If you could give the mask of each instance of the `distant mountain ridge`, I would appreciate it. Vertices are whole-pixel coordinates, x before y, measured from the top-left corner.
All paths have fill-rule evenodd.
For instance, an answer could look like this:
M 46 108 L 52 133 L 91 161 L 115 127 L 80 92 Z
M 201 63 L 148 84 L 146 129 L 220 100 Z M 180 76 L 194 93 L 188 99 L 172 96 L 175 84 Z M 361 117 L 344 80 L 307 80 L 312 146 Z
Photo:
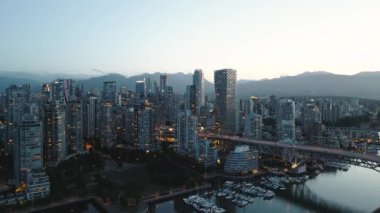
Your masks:
M 374 72 L 363 72 L 353 75 L 342 75 L 325 72 L 306 72 L 296 76 L 290 76 L 272 79 L 246 83 L 238 85 L 238 89 L 240 97 L 247 97 L 253 95 L 266 96 L 270 95 L 285 96 L 346 96 L 376 99 L 380 100 L 380 71 Z
M 337 74 L 321 71 L 315 72 L 305 72 L 299 75 L 293 76 L 289 76 L 271 79 L 257 80 L 240 80 L 237 85 L 239 96 L 242 98 L 254 95 L 267 96 L 271 95 L 284 96 L 347 96 L 374 99 L 380 100 L 380 71 L 370 72 L 363 72 L 353 75 L 345 75 Z M 159 76 L 165 73 L 156 72 L 154 73 L 146 73 L 129 77 L 119 74 L 111 74 L 83 79 L 75 79 L 84 85 L 85 90 L 89 90 L 92 88 L 97 88 L 102 89 L 102 85 L 104 81 L 115 80 L 118 87 L 124 86 L 134 91 L 136 81 L 146 78 L 150 78 L 153 86 L 153 79 L 159 83 Z M 34 91 L 40 91 L 42 83 L 51 81 L 55 79 L 52 75 L 46 76 L 40 79 L 39 75 L 31 76 L 31 74 L 24 74 L 21 72 L 16 73 L 12 72 L 0 72 L 0 91 L 4 92 L 7 87 L 12 84 L 20 85 L 25 83 L 29 83 Z M 183 94 L 186 90 L 186 85 L 192 85 L 192 74 L 186 74 L 180 73 L 168 73 L 168 85 L 173 87 L 175 92 Z M 205 79 L 205 94 L 214 94 L 214 85 Z M 50 76 L 50 80 L 46 79 Z

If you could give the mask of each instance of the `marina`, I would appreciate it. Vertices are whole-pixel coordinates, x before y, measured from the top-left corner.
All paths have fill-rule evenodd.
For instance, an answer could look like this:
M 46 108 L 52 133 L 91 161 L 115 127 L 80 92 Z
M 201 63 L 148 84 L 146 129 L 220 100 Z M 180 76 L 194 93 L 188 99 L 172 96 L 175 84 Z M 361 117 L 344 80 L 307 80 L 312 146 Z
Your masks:
M 259 177 L 257 181 L 248 182 L 226 181 L 203 194 L 202 192 L 202 197 L 229 212 L 243 213 L 244 212 L 333 212 L 347 212 L 348 210 L 356 212 L 373 212 L 378 206 L 378 201 L 377 197 L 380 196 L 380 192 L 376 192 L 370 196 L 366 193 L 373 187 L 373 183 L 380 184 L 379 173 L 375 171 L 356 166 L 351 166 L 349 170 L 345 171 L 337 169 L 321 170 L 319 175 L 307 178 L 306 176 L 297 176 L 299 177 L 266 175 L 263 180 Z M 150 206 L 150 212 L 164 213 L 169 212 L 197 212 L 197 210 L 185 203 L 182 199 L 184 197 L 177 197 L 177 198 Z M 253 198 L 252 202 L 248 202 L 245 206 L 240 206 L 233 202 L 235 198 L 236 193 Z M 270 199 L 265 199 L 259 195 L 250 194 L 248 189 L 254 189 L 259 192 L 261 187 L 262 192 L 270 190 L 276 194 Z M 286 190 L 276 189 L 272 189 L 260 183 L 262 181 L 270 183 L 282 182 L 286 187 Z M 237 187 L 239 186 L 246 191 L 242 191 Z M 234 193 L 231 191 L 235 191 L 235 195 L 229 196 Z M 361 180 L 359 185 L 357 180 Z M 356 193 L 347 193 L 352 191 Z M 230 194 L 229 191 L 224 189 L 230 189 Z M 243 200 L 239 196 L 238 199 Z

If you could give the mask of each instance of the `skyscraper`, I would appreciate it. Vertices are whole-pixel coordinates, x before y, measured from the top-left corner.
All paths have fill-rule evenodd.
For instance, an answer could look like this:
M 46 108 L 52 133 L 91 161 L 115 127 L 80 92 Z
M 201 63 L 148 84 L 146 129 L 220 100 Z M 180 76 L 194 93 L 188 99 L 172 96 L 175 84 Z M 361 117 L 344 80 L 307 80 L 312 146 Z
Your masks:
M 43 148 L 44 156 L 44 163 L 48 166 L 55 166 L 62 160 L 66 157 L 66 143 L 65 118 L 66 118 L 65 114 L 65 110 L 62 106 L 58 104 L 51 103 L 45 105 L 44 114 L 45 112 L 44 119 L 44 150 Z
M 144 150 L 148 150 L 153 148 L 153 126 L 152 113 L 152 109 L 148 106 L 142 106 L 138 111 L 138 139 L 139 149 Z
M 103 90 L 102 99 L 104 104 L 106 102 L 111 104 L 114 105 L 116 104 L 117 97 L 116 94 L 116 82 L 114 81 L 105 81 L 107 82 L 103 82 Z
M 165 96 L 166 96 L 167 92 L 168 80 L 166 73 L 165 75 L 160 75 L 160 80 L 159 89 L 160 95 Z
M 136 81 L 135 86 L 135 92 L 139 94 L 140 95 L 144 95 L 146 91 L 145 88 L 145 81 Z
M 65 123 L 66 121 L 66 138 L 67 136 L 66 142 L 68 146 L 68 152 L 69 154 L 83 151 L 83 119 L 82 102 L 79 100 L 72 100 L 67 103 L 66 116 Z
M 27 109 L 18 124 L 18 138 L 15 149 L 14 158 L 14 173 L 17 184 L 25 183 L 27 187 L 26 196 L 29 201 L 37 198 L 43 198 L 49 196 L 50 192 L 50 183 L 49 178 L 43 168 L 43 137 L 42 124 L 37 116 L 29 106 L 24 106 Z
M 74 80 L 68 79 L 64 79 L 64 92 L 66 103 L 66 114 L 65 112 L 66 117 L 65 121 L 66 125 L 66 140 L 68 151 L 68 155 L 76 152 L 81 152 L 83 149 L 83 123 L 82 90 L 81 85 L 76 83 Z
M 197 98 L 196 93 L 196 87 L 193 85 L 189 85 L 186 87 L 185 102 L 185 108 L 186 110 L 190 110 L 194 115 L 198 115 L 196 114 L 197 108 L 197 104 L 196 99 Z M 198 109 L 199 111 L 200 109 L 200 108 Z
M 236 93 L 237 95 L 236 86 L 236 70 L 230 69 L 223 69 L 215 71 L 214 75 L 215 95 L 215 101 L 217 114 L 216 115 L 216 120 L 219 124 L 221 128 L 222 133 L 231 134 L 236 133 L 237 129 L 237 100 Z
M 67 97 L 65 94 L 65 84 L 63 79 L 56 79 L 58 80 L 54 80 L 50 85 L 51 85 L 51 89 L 50 91 L 51 95 L 51 99 L 50 102 L 56 104 L 65 105 L 67 100 L 66 97 Z
M 103 83 L 102 105 L 101 110 L 101 141 L 102 145 L 107 147 L 108 148 L 109 148 L 113 145 L 115 140 L 114 139 L 116 128 L 116 123 L 114 114 L 114 110 L 117 102 L 116 87 L 116 82 L 114 81 L 107 81 Z
M 14 166 L 15 178 L 18 184 L 22 182 L 27 183 L 28 174 L 34 170 L 38 170 L 43 168 L 43 158 L 42 154 L 43 146 L 43 141 L 42 124 L 35 115 L 29 113 L 24 115 L 18 123 L 18 128 L 19 136 L 17 142 L 15 143 L 14 162 Z
M 89 96 L 87 99 L 86 103 L 84 104 L 85 108 L 84 125 L 84 129 L 85 137 L 91 138 L 92 137 L 99 136 L 100 126 L 100 115 L 101 109 L 100 111 L 101 105 L 99 99 L 95 96 Z
M 181 154 L 187 154 L 194 151 L 195 144 L 197 140 L 197 133 L 196 129 L 198 125 L 198 119 L 197 117 L 192 115 L 191 111 L 187 110 L 183 111 L 178 114 L 177 123 L 177 143 L 178 145 L 177 152 Z
M 6 136 L 5 141 L 7 142 L 5 148 L 7 153 L 13 153 L 13 145 L 17 138 L 17 129 L 16 125 L 18 121 L 22 118 L 23 112 L 23 107 L 30 101 L 30 97 L 31 93 L 29 84 L 25 84 L 20 87 L 16 86 L 17 85 L 12 85 L 8 88 L 6 90 L 5 108 L 7 109 L 6 113 L 6 117 L 9 122 L 7 122 L 6 131 Z
M 152 92 L 151 82 L 150 78 L 144 78 L 145 88 L 145 94 L 153 93 Z
M 200 109 L 205 103 L 205 98 L 204 81 L 204 77 L 203 73 L 201 69 L 197 69 L 194 71 L 193 78 L 193 84 L 195 87 L 195 100 L 196 115 L 199 116 L 200 114 Z
M 277 118 L 277 131 L 278 139 L 279 141 L 288 142 L 294 142 L 296 138 L 295 137 L 295 103 L 293 100 L 289 99 L 280 99 L 278 103 Z
M 252 113 L 248 113 L 250 114 L 246 115 L 245 122 L 244 130 L 245 136 L 246 138 L 251 139 L 261 140 L 262 138 L 262 124 L 263 126 L 262 120 L 262 116 L 258 114 Z

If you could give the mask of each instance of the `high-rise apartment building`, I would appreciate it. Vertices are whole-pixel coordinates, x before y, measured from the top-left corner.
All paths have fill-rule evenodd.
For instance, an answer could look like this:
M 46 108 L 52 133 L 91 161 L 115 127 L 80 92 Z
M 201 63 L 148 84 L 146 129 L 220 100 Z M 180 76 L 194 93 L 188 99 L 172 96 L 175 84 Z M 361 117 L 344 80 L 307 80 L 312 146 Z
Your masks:
M 145 86 L 145 81 L 136 81 L 135 86 L 135 93 L 136 93 L 140 95 L 144 95 L 146 91 Z
M 34 170 L 43 169 L 43 157 L 42 153 L 43 149 L 43 139 L 42 124 L 38 119 L 36 115 L 30 114 L 28 113 L 23 115 L 21 120 L 18 123 L 18 132 L 19 136 L 17 141 L 15 142 L 14 153 L 14 176 L 18 184 L 21 184 L 22 182 L 27 183 L 28 175 L 30 173 Z
M 197 109 L 196 94 L 196 87 L 193 85 L 189 85 L 186 87 L 185 102 L 185 108 L 186 110 L 190 110 L 195 116 L 196 114 Z M 199 108 L 198 110 L 200 110 Z
M 168 79 L 166 74 L 164 75 L 160 75 L 159 91 L 160 95 L 162 96 L 166 96 L 167 94 Z
M 215 108 L 217 113 L 216 116 L 216 120 L 219 124 L 221 128 L 222 133 L 228 134 L 232 134 L 236 133 L 237 129 L 237 103 L 236 74 L 236 70 L 230 69 L 224 69 L 215 71 L 214 75 L 215 95 Z
M 198 117 L 200 114 L 200 110 L 203 105 L 204 107 L 205 101 L 205 96 L 204 81 L 204 77 L 203 73 L 201 69 L 197 69 L 194 71 L 193 78 L 193 84 L 195 87 L 195 103 L 196 113 L 195 113 Z
M 115 105 L 117 100 L 116 89 L 116 82 L 114 81 L 105 81 L 107 82 L 103 82 L 103 84 L 102 99 L 103 103 L 109 103 L 113 105 Z
M 17 141 L 17 129 L 16 125 L 18 121 L 22 118 L 24 111 L 24 107 L 30 100 L 31 92 L 29 84 L 25 84 L 21 86 L 12 85 L 6 89 L 5 107 L 6 111 L 5 112 L 5 116 L 7 121 L 6 124 L 5 151 L 10 154 L 14 152 L 13 147 L 15 141 Z
M 87 97 L 87 99 L 84 105 L 85 109 L 84 118 L 84 125 L 83 125 L 85 137 L 89 138 L 97 136 L 99 136 L 100 132 L 100 126 L 101 108 L 101 104 L 99 98 L 91 95 L 91 96 Z
M 138 139 L 139 149 L 144 150 L 148 150 L 153 148 L 153 121 L 152 110 L 150 107 L 144 106 L 144 107 L 139 109 L 138 114 Z
M 278 103 L 277 118 L 277 133 L 278 139 L 279 141 L 288 142 L 294 142 L 296 138 L 295 133 L 295 119 L 296 115 L 295 108 L 295 103 L 293 100 L 289 99 L 280 99 Z
M 178 112 L 177 123 L 177 152 L 181 154 L 187 154 L 194 151 L 195 144 L 197 140 L 197 133 L 198 119 L 197 117 L 192 115 L 191 111 L 187 110 L 179 113 Z
M 262 138 L 262 127 L 263 125 L 262 120 L 262 116 L 258 114 L 253 113 L 249 113 L 245 118 L 244 132 L 245 137 L 249 139 L 261 140 Z
M 62 160 L 66 157 L 67 150 L 66 141 L 65 121 L 66 117 L 65 108 L 58 104 L 51 103 L 44 106 L 44 147 L 43 151 L 44 155 L 44 164 L 48 166 L 55 166 Z

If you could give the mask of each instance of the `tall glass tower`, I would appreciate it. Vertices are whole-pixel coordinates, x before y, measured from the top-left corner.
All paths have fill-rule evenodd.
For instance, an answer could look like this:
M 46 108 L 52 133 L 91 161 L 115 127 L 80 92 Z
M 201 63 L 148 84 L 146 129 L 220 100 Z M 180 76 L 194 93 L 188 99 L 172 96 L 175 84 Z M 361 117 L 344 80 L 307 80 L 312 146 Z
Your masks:
M 195 101 L 196 115 L 199 116 L 200 114 L 200 109 L 205 103 L 205 98 L 204 81 L 204 77 L 203 73 L 201 69 L 197 69 L 194 71 L 193 78 L 193 84 L 195 87 Z
M 236 79 L 237 75 L 236 70 L 232 69 L 221 69 L 223 70 L 218 70 L 214 72 L 215 97 L 216 120 L 219 124 L 221 128 L 221 132 L 225 134 L 232 134 L 236 133 L 237 129 L 237 98 Z

